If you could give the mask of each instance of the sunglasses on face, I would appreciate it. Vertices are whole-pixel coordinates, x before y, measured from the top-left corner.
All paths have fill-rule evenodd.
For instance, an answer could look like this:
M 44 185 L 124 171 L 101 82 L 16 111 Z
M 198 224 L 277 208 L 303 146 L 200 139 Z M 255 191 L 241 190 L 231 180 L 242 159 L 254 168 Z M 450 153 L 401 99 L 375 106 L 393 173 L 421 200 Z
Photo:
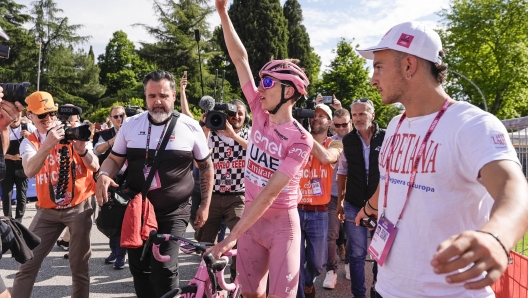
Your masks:
M 37 119 L 44 119 L 49 115 L 50 117 L 54 117 L 57 116 L 57 112 L 55 110 L 54 112 L 50 112 L 38 115 L 35 115 L 39 118 Z
M 126 114 L 120 114 L 118 115 L 113 115 L 112 117 L 115 119 L 119 119 L 119 118 L 123 119 L 125 115 Z
M 269 89 L 273 87 L 277 82 L 285 86 L 290 86 L 279 81 L 276 81 L 269 77 L 263 77 L 265 78 L 261 78 L 259 85 L 259 86 L 264 88 L 265 89 Z
M 348 123 L 341 123 L 343 124 L 334 123 L 334 127 L 337 128 L 344 128 L 348 126 Z

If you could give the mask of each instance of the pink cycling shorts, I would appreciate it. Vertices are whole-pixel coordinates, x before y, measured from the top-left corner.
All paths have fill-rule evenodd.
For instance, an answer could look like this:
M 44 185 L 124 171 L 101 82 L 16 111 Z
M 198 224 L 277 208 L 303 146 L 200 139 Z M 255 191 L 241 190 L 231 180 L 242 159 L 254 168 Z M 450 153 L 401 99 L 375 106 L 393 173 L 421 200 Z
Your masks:
M 265 293 L 268 273 L 270 277 L 269 284 L 269 294 L 281 297 L 296 297 L 299 279 L 300 261 L 300 244 L 301 238 L 299 217 L 297 209 L 281 209 L 269 208 L 248 231 L 239 238 L 237 246 L 237 266 L 238 278 L 244 292 Z M 247 202 L 245 209 L 252 203 Z

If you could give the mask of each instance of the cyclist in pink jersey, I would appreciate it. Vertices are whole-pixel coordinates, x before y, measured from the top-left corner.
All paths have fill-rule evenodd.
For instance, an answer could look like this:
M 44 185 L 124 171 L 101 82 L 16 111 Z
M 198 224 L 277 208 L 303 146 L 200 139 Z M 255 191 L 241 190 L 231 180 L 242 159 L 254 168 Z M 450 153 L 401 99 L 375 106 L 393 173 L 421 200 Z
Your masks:
M 216 0 L 216 6 L 221 20 L 228 52 L 236 68 L 243 91 L 249 103 L 253 116 L 253 126 L 247 149 L 245 174 L 246 206 L 243 216 L 227 237 L 211 249 L 215 258 L 232 248 L 238 240 L 238 249 L 237 270 L 244 297 L 266 297 L 266 281 L 269 272 L 269 297 L 295 297 L 298 285 L 300 262 L 300 232 L 299 217 L 296 208 L 301 198 L 299 187 L 300 171 L 306 163 L 313 144 L 313 137 L 292 117 L 292 108 L 297 100 L 307 94 L 308 79 L 305 73 L 291 60 L 276 60 L 268 63 L 259 71 L 260 85 L 256 87 L 248 61 L 247 53 L 232 24 L 227 12 L 227 0 Z

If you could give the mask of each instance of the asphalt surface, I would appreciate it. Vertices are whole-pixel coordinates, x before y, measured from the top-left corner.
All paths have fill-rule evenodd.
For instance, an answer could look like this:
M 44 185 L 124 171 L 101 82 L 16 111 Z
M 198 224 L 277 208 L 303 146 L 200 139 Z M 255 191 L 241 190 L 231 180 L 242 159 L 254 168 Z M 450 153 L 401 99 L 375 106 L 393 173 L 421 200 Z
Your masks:
M 90 262 L 90 278 L 91 282 L 90 297 L 135 297 L 132 279 L 127 263 L 125 269 L 117 270 L 110 265 L 104 264 L 104 260 L 109 254 L 108 238 L 98 231 L 94 224 L 91 232 L 92 254 Z M 51 297 L 55 298 L 71 297 L 71 278 L 68 260 L 63 258 L 66 251 L 59 247 L 55 246 L 43 263 L 34 286 L 32 297 Z M 322 289 L 322 285 L 326 272 L 322 273 L 316 280 L 316 297 L 330 298 L 352 297 L 350 290 L 350 281 L 345 279 L 344 263 L 340 261 L 338 273 L 338 281 L 335 289 L 331 290 Z M 180 253 L 180 286 L 186 285 L 195 273 L 199 260 L 198 255 L 187 255 Z M 6 285 L 10 290 L 19 265 L 7 252 L 0 261 L 0 274 Z M 29 226 L 36 212 L 35 203 L 27 203 L 26 212 L 23 221 L 23 225 Z M 372 282 L 371 268 L 373 263 L 367 262 L 366 267 L 367 278 L 366 283 L 368 289 Z M 194 230 L 189 226 L 185 237 L 193 238 Z

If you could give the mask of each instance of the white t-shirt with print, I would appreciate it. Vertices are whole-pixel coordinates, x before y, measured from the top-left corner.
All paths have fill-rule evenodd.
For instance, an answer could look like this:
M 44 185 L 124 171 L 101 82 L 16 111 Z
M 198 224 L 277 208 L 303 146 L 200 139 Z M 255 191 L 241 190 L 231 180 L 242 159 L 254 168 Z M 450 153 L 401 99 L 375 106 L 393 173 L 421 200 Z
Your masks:
M 520 163 L 503 124 L 494 116 L 464 102 L 457 102 L 449 107 L 439 122 L 429 140 L 418 167 L 415 183 L 404 211 L 402 219 L 398 224 L 396 237 L 384 265 L 379 270 L 376 289 L 384 297 L 495 297 L 490 287 L 479 290 L 465 290 L 463 283 L 449 284 L 445 281 L 446 274 L 435 274 L 430 264 L 439 244 L 451 236 L 466 230 L 480 229 L 489 219 L 490 210 L 494 202 L 478 178 L 479 173 L 483 166 L 494 160 L 511 160 Z M 408 188 L 413 161 L 425 135 L 437 113 L 422 117 L 411 119 L 411 123 L 404 119 L 397 134 L 391 161 L 387 208 L 384 215 L 394 224 L 402 210 Z M 381 215 L 383 208 L 387 154 L 398 122 L 401 116 L 397 116 L 390 122 L 379 158 L 380 182 L 379 210 Z

